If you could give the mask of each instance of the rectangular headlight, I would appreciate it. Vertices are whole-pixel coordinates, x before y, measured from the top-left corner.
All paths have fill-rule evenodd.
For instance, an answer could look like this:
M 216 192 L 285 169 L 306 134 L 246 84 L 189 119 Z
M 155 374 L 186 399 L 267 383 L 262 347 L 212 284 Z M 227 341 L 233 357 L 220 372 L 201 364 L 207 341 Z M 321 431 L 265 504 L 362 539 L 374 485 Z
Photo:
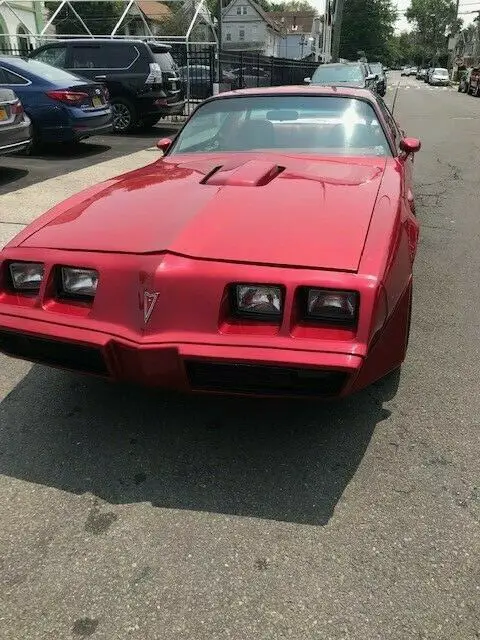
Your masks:
M 358 308 L 358 303 L 359 297 L 357 292 L 349 291 L 340 291 L 316 289 L 308 289 L 306 299 L 306 315 L 307 319 L 352 325 L 356 323 Z
M 98 282 L 98 273 L 96 270 L 80 268 L 62 267 L 61 270 L 62 288 L 62 292 L 68 296 L 81 297 L 94 297 L 96 293 Z
M 14 289 L 25 291 L 38 291 L 42 282 L 44 275 L 44 265 L 41 263 L 17 262 L 12 262 L 9 266 L 11 279 Z
M 281 317 L 283 309 L 283 298 L 281 286 L 262 285 L 244 284 L 234 285 L 234 301 L 235 311 L 239 314 L 246 316 L 270 318 Z

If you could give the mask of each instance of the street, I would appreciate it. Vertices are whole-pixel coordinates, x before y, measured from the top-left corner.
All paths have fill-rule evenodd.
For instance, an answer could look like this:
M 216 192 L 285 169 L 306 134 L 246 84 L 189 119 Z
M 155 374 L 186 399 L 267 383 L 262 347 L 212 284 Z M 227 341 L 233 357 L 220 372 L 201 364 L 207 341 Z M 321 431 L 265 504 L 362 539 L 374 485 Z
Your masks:
M 391 71 L 386 99 L 407 135 L 421 138 L 423 146 L 415 160 L 417 212 L 421 223 L 421 242 L 415 270 L 414 307 L 408 357 L 397 380 L 383 381 L 343 402 L 324 403 L 189 396 L 108 383 L 0 356 L 0 634 L 1 640 L 91 639 L 98 640 L 224 640 L 305 640 L 467 640 L 480 638 L 480 392 L 480 250 L 479 182 L 480 168 L 480 101 L 450 88 L 434 88 Z M 154 160 L 156 136 L 92 139 L 91 145 L 113 147 L 103 153 L 82 153 L 81 160 L 56 159 L 39 179 L 35 159 L 5 158 L 0 159 L 0 192 L 0 241 L 4 242 L 45 209 L 84 186 Z

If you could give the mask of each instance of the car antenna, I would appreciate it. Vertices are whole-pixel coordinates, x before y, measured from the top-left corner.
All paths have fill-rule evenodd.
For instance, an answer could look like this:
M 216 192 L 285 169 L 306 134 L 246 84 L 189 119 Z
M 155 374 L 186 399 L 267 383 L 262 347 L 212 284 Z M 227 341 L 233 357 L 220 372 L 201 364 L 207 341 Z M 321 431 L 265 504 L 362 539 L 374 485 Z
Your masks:
M 396 88 L 393 102 L 392 107 L 392 116 L 394 113 L 396 102 L 398 95 L 400 83 L 400 81 L 398 81 Z

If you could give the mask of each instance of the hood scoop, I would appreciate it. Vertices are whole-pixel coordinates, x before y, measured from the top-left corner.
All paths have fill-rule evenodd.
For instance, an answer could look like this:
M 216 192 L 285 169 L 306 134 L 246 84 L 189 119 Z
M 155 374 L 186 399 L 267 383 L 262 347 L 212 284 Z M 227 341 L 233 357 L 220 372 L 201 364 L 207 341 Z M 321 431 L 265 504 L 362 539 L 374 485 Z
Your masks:
M 285 168 L 268 161 L 252 160 L 236 167 L 226 169 L 221 166 L 217 167 L 203 178 L 201 183 L 213 186 L 227 186 L 256 187 L 265 186 L 280 174 Z

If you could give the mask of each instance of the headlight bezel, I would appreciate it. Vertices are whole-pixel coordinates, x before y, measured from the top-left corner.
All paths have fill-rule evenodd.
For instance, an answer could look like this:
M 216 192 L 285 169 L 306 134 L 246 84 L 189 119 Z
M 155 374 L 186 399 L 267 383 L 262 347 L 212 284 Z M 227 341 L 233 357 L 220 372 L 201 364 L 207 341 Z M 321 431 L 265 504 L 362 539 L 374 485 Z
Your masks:
M 349 289 L 334 289 L 320 286 L 316 287 L 306 286 L 300 288 L 299 295 L 299 307 L 301 315 L 303 321 L 309 324 L 320 325 L 328 325 L 348 328 L 352 329 L 358 326 L 358 322 L 360 305 L 360 294 L 358 291 Z M 309 296 L 315 292 L 329 296 L 337 296 L 350 299 L 355 304 L 352 316 L 337 316 L 330 314 L 311 313 L 309 310 Z
M 74 301 L 88 302 L 92 303 L 95 298 L 97 293 L 100 276 L 98 269 L 88 267 L 73 265 L 58 265 L 56 269 L 56 294 L 59 299 Z M 96 285 L 92 293 L 88 293 L 76 291 L 73 290 L 67 286 L 65 274 L 66 271 L 78 272 L 77 275 L 81 273 L 88 274 L 95 274 L 96 280 Z
M 231 315 L 236 319 L 267 322 L 278 324 L 282 322 L 283 318 L 285 301 L 285 287 L 279 284 L 264 283 L 252 282 L 254 283 L 242 282 L 234 282 L 229 285 L 229 299 Z M 239 301 L 238 297 L 240 287 L 246 287 L 250 289 L 273 289 L 278 290 L 280 302 L 280 311 L 273 313 L 243 310 L 239 305 Z
M 45 264 L 39 261 L 19 260 L 12 260 L 7 263 L 7 280 L 9 289 L 14 293 L 24 295 L 37 296 L 45 278 Z M 31 286 L 19 286 L 12 268 L 20 266 L 40 267 L 41 274 L 38 284 Z

